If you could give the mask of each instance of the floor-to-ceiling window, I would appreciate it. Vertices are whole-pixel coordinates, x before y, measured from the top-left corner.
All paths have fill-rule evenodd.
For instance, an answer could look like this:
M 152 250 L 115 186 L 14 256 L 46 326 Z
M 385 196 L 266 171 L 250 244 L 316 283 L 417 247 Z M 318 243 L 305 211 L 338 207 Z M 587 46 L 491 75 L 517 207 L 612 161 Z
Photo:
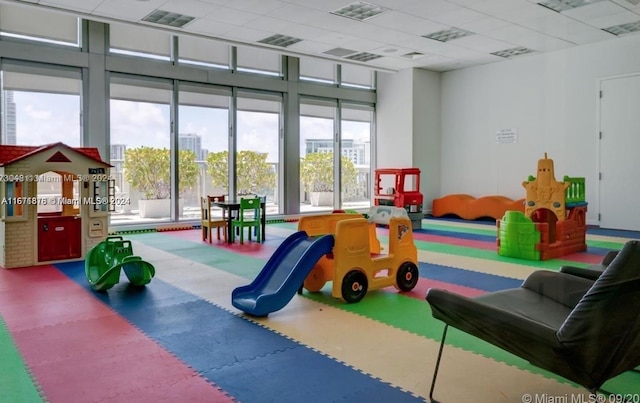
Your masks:
M 237 104 L 236 145 L 236 194 L 255 194 L 261 196 L 265 196 L 269 213 L 279 212 L 278 188 L 279 180 L 281 117 L 282 97 L 278 94 L 247 92 L 238 92 Z
M 15 63 L 3 62 L 1 67 L 3 76 L 2 101 L 2 144 L 39 145 L 62 142 L 69 146 L 76 147 L 81 145 L 81 74 L 79 69 L 69 69 L 29 63 Z
M 329 100 L 321 100 L 306 98 L 301 101 L 300 110 L 300 187 L 301 191 L 300 212 L 319 211 L 329 211 L 333 209 L 334 203 L 334 159 L 336 128 L 336 103 Z
M 231 91 L 229 89 L 189 84 L 180 84 L 178 117 L 179 127 L 178 141 L 179 151 L 179 175 L 180 185 L 184 190 L 181 195 L 183 200 L 183 214 L 180 219 L 200 219 L 200 197 L 228 194 L 228 181 L 229 175 L 228 164 L 229 142 L 229 108 Z
M 171 171 L 170 116 L 171 82 L 162 80 L 135 79 L 117 76 L 112 76 L 110 88 L 110 159 L 113 166 L 112 173 L 116 182 L 116 196 L 121 195 L 132 202 L 112 214 L 112 224 L 124 224 L 163 220 L 169 220 L 171 216 Z M 189 190 L 183 187 L 182 192 Z
M 371 145 L 373 122 L 373 106 L 342 103 L 341 108 L 341 166 L 341 207 L 345 209 L 365 208 L 371 206 L 371 192 L 372 188 L 371 177 Z
M 1 109 L 3 116 L 1 142 L 37 145 L 60 141 L 72 146 L 89 145 L 99 147 L 104 159 L 112 160 L 117 194 L 131 203 L 117 206 L 110 225 L 199 219 L 199 197 L 210 194 L 253 193 L 266 196 L 269 214 L 296 214 L 300 211 L 330 211 L 335 208 L 356 208 L 368 204 L 367 178 L 369 145 L 365 144 L 363 158 L 359 141 L 371 133 L 373 125 L 361 116 L 351 117 L 346 109 L 362 110 L 356 103 L 375 103 L 371 70 L 364 66 L 336 65 L 335 61 L 284 56 L 276 50 L 229 44 L 222 41 L 139 25 L 87 21 L 34 6 L 2 3 L 0 7 L 0 61 L 3 65 Z M 282 175 L 287 165 L 315 159 L 313 167 L 324 166 L 323 179 L 301 183 L 293 194 L 284 187 L 291 179 Z M 301 117 L 288 105 L 286 111 L 294 116 L 284 115 L 283 99 L 302 99 Z M 162 200 L 160 213 L 141 205 L 152 200 Z M 357 172 L 355 186 L 351 186 L 348 162 L 353 163 Z M 104 51 L 105 61 L 85 56 L 100 54 Z M 325 193 L 322 202 L 316 199 L 319 188 Z M 290 146 L 300 142 L 299 153 Z M 297 81 L 300 85 L 288 85 L 287 80 Z M 295 154 L 285 158 L 284 149 Z M 288 122 L 297 122 L 291 127 L 283 127 Z

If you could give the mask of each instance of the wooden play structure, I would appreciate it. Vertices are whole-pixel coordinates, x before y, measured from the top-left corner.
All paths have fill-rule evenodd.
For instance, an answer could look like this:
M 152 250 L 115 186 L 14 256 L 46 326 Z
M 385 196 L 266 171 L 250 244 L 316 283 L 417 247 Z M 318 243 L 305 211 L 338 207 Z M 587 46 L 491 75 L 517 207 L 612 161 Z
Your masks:
M 508 256 L 534 260 L 546 260 L 586 250 L 586 222 L 587 204 L 585 200 L 585 178 L 573 178 L 566 176 L 559 183 L 555 178 L 553 160 L 548 158 L 545 152 L 544 158 L 539 160 L 537 177 L 529 176 L 528 180 L 523 182 L 523 186 L 526 190 L 525 211 L 507 211 L 502 219 L 497 221 L 498 235 L 497 239 L 498 253 L 503 256 Z
M 420 190 L 420 174 L 421 172 L 419 168 L 381 168 L 375 170 L 374 205 L 379 206 L 393 206 L 405 209 L 411 221 L 413 230 L 422 228 L 423 210 L 423 196 Z
M 0 145 L 0 209 L 2 219 L 0 223 L 0 243 L 2 247 L 0 266 L 4 268 L 15 268 L 62 261 L 83 260 L 87 252 L 106 238 L 108 231 L 108 217 L 114 194 L 113 182 L 109 176 L 110 164 L 102 160 L 97 148 L 79 147 L 70 147 L 61 142 L 40 146 Z

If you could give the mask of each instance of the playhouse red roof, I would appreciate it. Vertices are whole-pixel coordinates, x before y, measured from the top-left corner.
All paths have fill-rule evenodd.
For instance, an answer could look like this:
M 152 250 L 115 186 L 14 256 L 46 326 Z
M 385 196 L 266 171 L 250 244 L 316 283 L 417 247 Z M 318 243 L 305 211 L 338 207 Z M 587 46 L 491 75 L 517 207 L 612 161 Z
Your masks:
M 112 167 L 107 162 L 103 161 L 97 148 L 93 147 L 72 147 L 60 142 L 39 146 L 6 145 L 0 145 L 0 166 L 5 166 L 11 164 L 28 157 L 48 150 L 58 146 L 81 153 L 87 157 L 100 163 Z

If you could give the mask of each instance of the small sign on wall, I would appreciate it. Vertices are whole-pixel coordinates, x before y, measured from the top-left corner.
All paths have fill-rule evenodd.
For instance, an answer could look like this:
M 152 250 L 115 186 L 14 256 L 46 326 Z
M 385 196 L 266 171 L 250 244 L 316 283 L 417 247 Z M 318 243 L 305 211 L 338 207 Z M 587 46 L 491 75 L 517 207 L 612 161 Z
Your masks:
M 496 132 L 496 142 L 499 144 L 513 144 L 518 142 L 517 135 L 517 129 L 513 128 L 508 129 L 501 129 Z

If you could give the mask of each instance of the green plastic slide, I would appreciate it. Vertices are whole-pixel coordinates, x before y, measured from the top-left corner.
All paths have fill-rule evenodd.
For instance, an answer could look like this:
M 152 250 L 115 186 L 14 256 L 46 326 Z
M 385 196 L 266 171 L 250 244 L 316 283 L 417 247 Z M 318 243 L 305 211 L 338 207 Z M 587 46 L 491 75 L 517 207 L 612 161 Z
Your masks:
M 105 291 L 111 288 L 120 281 L 121 268 L 122 269 L 132 285 L 141 286 L 148 284 L 155 275 L 155 269 L 153 265 L 134 255 L 131 241 L 125 240 L 120 236 L 110 236 L 89 251 L 85 261 L 85 274 L 92 288 L 97 291 Z

